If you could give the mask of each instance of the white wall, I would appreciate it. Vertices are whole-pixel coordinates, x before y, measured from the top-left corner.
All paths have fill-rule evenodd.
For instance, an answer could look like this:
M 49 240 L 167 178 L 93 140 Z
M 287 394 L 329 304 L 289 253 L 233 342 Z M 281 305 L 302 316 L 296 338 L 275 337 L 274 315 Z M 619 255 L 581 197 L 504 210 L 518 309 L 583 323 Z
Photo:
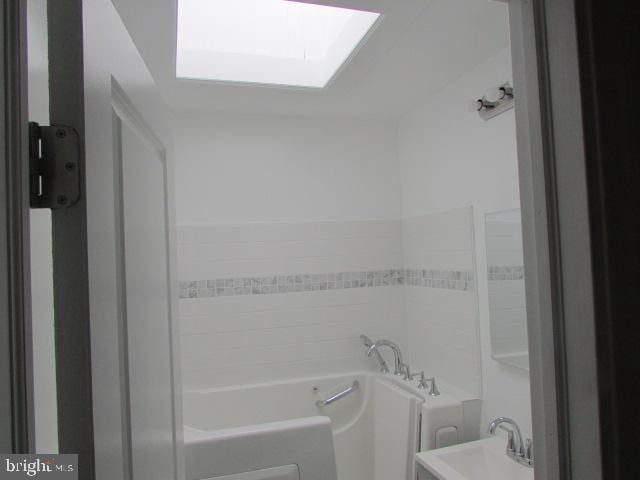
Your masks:
M 466 100 L 478 97 L 490 87 L 497 86 L 511 78 L 510 51 L 506 49 L 494 57 L 479 65 L 438 93 L 425 101 L 401 119 L 398 132 L 398 143 L 402 182 L 402 215 L 407 217 L 471 206 L 474 211 L 475 251 L 477 270 L 477 289 L 482 357 L 483 403 L 483 424 L 500 415 L 514 417 L 527 435 L 531 433 L 531 423 L 528 372 L 499 364 L 491 358 L 489 324 L 488 288 L 484 224 L 484 215 L 489 212 L 519 207 L 519 200 L 514 111 L 510 111 L 486 122 L 464 108 Z
M 400 178 L 397 163 L 395 126 L 377 122 L 318 120 L 294 118 L 224 117 L 176 114 L 178 242 L 179 278 L 182 282 L 180 306 L 184 388 L 199 388 L 375 368 L 375 360 L 367 359 L 358 335 L 392 338 L 405 346 L 404 301 L 402 287 L 386 278 L 402 264 L 400 212 Z
M 177 163 L 177 217 L 180 225 L 257 222 L 293 222 L 397 219 L 400 215 L 400 180 L 396 162 L 396 131 L 393 123 L 341 120 L 321 120 L 280 117 L 217 116 L 192 114 L 176 114 L 175 120 Z

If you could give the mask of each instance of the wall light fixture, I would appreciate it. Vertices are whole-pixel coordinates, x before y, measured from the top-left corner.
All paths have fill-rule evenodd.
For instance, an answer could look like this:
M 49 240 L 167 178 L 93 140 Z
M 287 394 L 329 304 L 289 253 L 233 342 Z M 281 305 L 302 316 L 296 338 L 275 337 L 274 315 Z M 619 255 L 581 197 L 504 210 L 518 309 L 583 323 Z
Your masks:
M 488 120 L 514 107 L 514 91 L 509 81 L 499 87 L 491 88 L 480 98 L 473 100 L 467 101 L 467 110 L 471 112 L 477 112 L 482 119 Z

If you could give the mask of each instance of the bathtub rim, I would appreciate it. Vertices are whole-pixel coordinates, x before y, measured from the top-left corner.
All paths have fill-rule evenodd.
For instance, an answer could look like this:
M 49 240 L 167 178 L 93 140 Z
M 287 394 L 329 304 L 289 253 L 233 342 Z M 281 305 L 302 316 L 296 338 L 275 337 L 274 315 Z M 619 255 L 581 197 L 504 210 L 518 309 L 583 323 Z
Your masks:
M 438 385 L 441 395 L 436 397 L 430 396 L 427 391 L 417 388 L 418 381 L 405 381 L 399 376 L 388 373 L 364 370 L 358 370 L 350 372 L 303 377 L 246 384 L 241 384 L 218 387 L 210 387 L 184 390 L 182 395 L 206 395 L 221 392 L 234 392 L 245 389 L 267 388 L 300 383 L 312 383 L 326 381 L 352 380 L 361 378 L 365 379 L 363 391 L 363 400 L 357 412 L 351 420 L 333 431 L 334 435 L 339 435 L 352 428 L 366 413 L 371 399 L 374 382 L 379 378 L 384 379 L 405 390 L 421 398 L 426 402 L 446 402 L 452 399 L 465 403 L 472 402 L 480 402 L 480 397 L 469 393 L 438 379 Z M 327 416 L 319 408 L 315 415 L 259 423 L 212 429 L 205 429 L 194 427 L 185 421 L 183 425 L 185 432 L 185 443 L 189 432 L 198 432 L 204 437 L 214 432 L 233 429 L 239 429 L 273 423 L 283 422 L 318 416 Z
M 426 397 L 430 397 L 425 391 L 417 388 L 418 380 L 415 379 L 410 382 L 404 381 L 402 378 L 391 373 L 386 373 L 370 370 L 355 370 L 349 372 L 330 374 L 307 376 L 253 383 L 228 385 L 220 387 L 188 388 L 183 390 L 182 395 L 195 394 L 207 394 L 219 392 L 227 392 L 250 388 L 262 388 L 279 385 L 326 380 L 336 378 L 351 377 L 355 375 L 360 375 L 370 378 L 385 378 L 419 396 Z M 449 383 L 447 381 L 436 376 L 439 389 L 443 395 L 448 395 L 462 402 L 482 399 L 480 395 L 475 395 Z M 425 375 L 428 377 L 433 375 L 425 371 Z

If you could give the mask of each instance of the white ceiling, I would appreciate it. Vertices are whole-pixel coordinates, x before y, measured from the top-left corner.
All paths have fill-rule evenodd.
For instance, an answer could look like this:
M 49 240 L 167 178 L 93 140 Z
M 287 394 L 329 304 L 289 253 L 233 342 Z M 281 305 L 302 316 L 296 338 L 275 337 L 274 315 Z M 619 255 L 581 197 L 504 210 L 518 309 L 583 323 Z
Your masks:
M 302 90 L 268 87 L 224 84 L 175 79 L 176 20 L 176 0 L 112 0 L 167 100 L 174 110 L 331 117 L 382 118 L 394 119 L 409 111 L 416 102 L 441 88 L 508 45 L 509 37 L 507 4 L 491 0 L 300 0 L 316 3 L 383 12 L 384 18 L 374 33 L 333 82 L 324 90 Z M 490 86 L 478 85 L 479 93 Z

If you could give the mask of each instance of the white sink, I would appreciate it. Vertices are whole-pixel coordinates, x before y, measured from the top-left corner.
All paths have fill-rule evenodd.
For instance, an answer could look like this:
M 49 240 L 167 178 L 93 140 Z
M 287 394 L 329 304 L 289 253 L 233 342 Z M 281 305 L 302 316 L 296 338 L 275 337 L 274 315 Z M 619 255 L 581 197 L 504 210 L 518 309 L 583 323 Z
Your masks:
M 442 480 L 534 480 L 533 469 L 520 465 L 505 455 L 506 439 L 502 437 L 492 437 L 485 439 L 421 453 L 416 454 L 416 461 L 437 479 Z

